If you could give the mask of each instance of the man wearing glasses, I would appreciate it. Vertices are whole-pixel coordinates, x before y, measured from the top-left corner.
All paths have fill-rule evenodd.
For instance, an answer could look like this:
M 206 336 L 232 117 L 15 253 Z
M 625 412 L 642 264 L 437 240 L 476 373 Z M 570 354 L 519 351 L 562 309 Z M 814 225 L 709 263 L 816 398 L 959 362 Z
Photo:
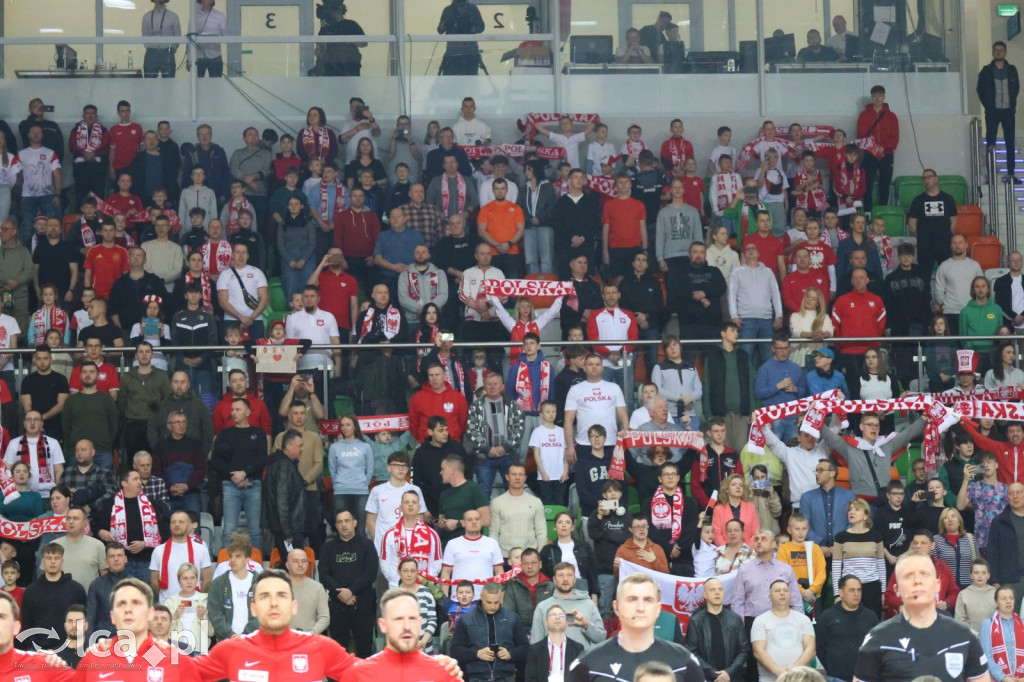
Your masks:
M 820 459 L 814 470 L 817 488 L 805 492 L 800 500 L 799 510 L 807 517 L 809 524 L 808 540 L 820 546 L 824 555 L 827 559 L 831 558 L 835 535 L 848 528 L 849 522 L 847 517 L 848 505 L 856 496 L 849 490 L 837 487 L 835 482 L 838 472 L 836 465 L 828 459 Z
M 652 543 L 659 546 L 668 562 L 670 574 L 688 576 L 693 574 L 693 560 L 691 550 L 699 534 L 698 519 L 700 511 L 697 503 L 693 498 L 684 495 L 684 489 L 680 486 L 681 476 L 678 464 L 669 462 L 662 465 L 658 478 L 659 484 L 651 499 L 642 501 L 641 508 L 643 516 L 638 515 L 635 524 L 643 519 L 650 522 L 649 536 Z
M 940 190 L 938 175 L 933 169 L 926 169 L 922 175 L 925 191 L 913 200 L 908 215 L 908 227 L 911 235 L 917 237 L 918 261 L 924 273 L 931 273 L 934 265 L 951 257 L 950 237 L 956 233 L 957 219 L 957 208 L 955 199 L 947 193 Z

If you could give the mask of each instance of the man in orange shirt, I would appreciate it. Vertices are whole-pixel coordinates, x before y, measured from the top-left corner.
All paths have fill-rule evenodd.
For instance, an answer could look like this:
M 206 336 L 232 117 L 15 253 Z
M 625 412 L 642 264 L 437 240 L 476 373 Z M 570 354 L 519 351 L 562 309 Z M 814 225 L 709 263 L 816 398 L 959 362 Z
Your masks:
M 119 277 L 129 270 L 128 251 L 115 243 L 115 229 L 113 223 L 104 223 L 100 229 L 101 243 L 91 247 L 87 253 L 84 264 L 85 274 L 85 286 L 94 288 L 97 298 L 108 299 L 114 283 Z
M 610 281 L 617 284 L 622 277 L 632 272 L 632 260 L 638 252 L 648 250 L 648 235 L 646 227 L 646 210 L 643 203 L 631 197 L 632 180 L 627 174 L 616 178 L 616 198 L 607 202 L 604 206 L 602 216 L 602 236 L 603 260 Z
M 524 268 L 519 246 L 525 231 L 525 217 L 521 208 L 516 204 L 507 200 L 508 184 L 504 178 L 495 178 L 492 185 L 495 200 L 482 206 L 477 216 L 478 232 L 481 240 L 492 247 L 493 264 L 505 274 L 507 279 L 521 279 L 524 275 Z

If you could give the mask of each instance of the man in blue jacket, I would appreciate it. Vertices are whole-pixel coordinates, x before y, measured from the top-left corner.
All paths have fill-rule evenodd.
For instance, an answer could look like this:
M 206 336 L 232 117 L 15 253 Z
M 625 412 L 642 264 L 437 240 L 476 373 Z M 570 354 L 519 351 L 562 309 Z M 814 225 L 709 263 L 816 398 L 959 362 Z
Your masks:
M 1018 541 L 1018 528 L 1024 533 L 1024 483 L 1012 483 L 1008 489 L 1008 506 L 993 519 L 989 535 L 988 556 L 991 562 L 990 584 L 1013 587 L 1015 596 L 1015 612 L 1019 611 L 1024 591 L 1024 567 Z
M 511 682 L 514 678 L 517 666 L 524 666 L 529 647 L 526 628 L 515 613 L 502 607 L 503 588 L 499 583 L 489 582 L 483 586 L 478 608 L 474 608 L 460 618 L 453 635 L 450 652 L 460 665 L 466 680 L 492 680 L 496 682 Z
M 798 365 L 789 359 L 790 349 L 789 336 L 787 332 L 777 332 L 773 335 L 772 348 L 772 357 L 758 369 L 755 380 L 754 395 L 765 407 L 792 401 L 807 396 L 807 390 L 805 373 Z M 784 442 L 796 437 L 797 433 L 795 417 L 789 417 L 773 422 L 773 429 L 777 437 Z
M 810 528 L 806 539 L 819 545 L 826 558 L 831 558 L 834 538 L 838 533 L 848 528 L 847 512 L 849 503 L 855 499 L 855 495 L 850 491 L 836 486 L 837 466 L 829 459 L 820 459 L 815 469 L 815 478 L 818 488 L 805 492 L 800 499 L 800 511 L 808 518 Z

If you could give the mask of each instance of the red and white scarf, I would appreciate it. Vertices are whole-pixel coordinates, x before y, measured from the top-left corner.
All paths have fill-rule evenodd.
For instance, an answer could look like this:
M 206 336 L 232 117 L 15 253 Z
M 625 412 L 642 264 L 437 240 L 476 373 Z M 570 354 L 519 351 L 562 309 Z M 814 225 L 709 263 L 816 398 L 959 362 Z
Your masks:
M 496 576 L 484 579 L 470 579 L 466 578 L 454 579 L 442 579 L 429 573 L 425 570 L 420 569 L 419 574 L 422 578 L 443 586 L 451 586 L 456 585 L 464 580 L 468 580 L 475 585 L 483 585 L 491 582 L 500 584 L 508 582 L 521 574 L 521 566 L 515 565 L 510 570 Z
M 587 186 L 599 193 L 609 197 L 615 197 L 617 193 L 615 186 L 615 178 L 610 176 L 597 176 L 587 175 Z
M 617 439 L 613 453 L 612 462 L 609 472 L 609 478 L 622 481 L 625 473 L 625 451 L 633 447 L 648 448 L 654 446 L 664 446 L 697 450 L 701 452 L 701 470 L 706 472 L 707 464 L 707 458 L 705 444 L 701 433 L 692 431 L 638 431 L 633 430 L 626 432 L 624 437 Z
M 67 312 L 57 305 L 53 305 L 48 311 L 45 305 L 33 314 L 32 322 L 35 339 L 40 340 L 44 339 L 47 332 L 52 329 L 59 331 L 63 339 L 68 328 L 68 317 Z
M 428 525 L 418 520 L 410 531 L 404 527 L 404 520 L 400 519 L 398 523 L 393 530 L 398 544 L 397 556 L 400 561 L 407 558 L 412 558 L 418 561 L 427 561 L 433 558 L 438 550 L 435 541 L 436 534 Z
M 312 127 L 308 126 L 300 132 L 300 144 L 305 151 L 307 158 L 326 160 L 326 156 L 330 148 L 330 131 L 324 126 L 320 126 L 315 132 Z
M 670 505 L 660 484 L 655 492 L 651 502 L 651 522 L 654 527 L 662 530 L 671 528 L 670 541 L 674 543 L 679 537 L 681 533 L 684 502 L 684 496 L 682 490 L 677 487 Z
M 94 230 L 92 228 L 83 216 L 79 221 L 79 226 L 82 242 L 84 247 L 89 248 L 96 246 L 97 242 Z
M 622 153 L 632 158 L 635 162 L 642 151 L 646 150 L 646 146 L 643 140 L 633 141 L 635 140 L 627 140 L 624 145 Z
M 717 199 L 717 208 L 719 212 L 724 211 L 730 205 L 742 188 L 742 178 L 735 172 L 720 172 L 715 174 L 714 178 L 716 190 L 715 195 Z
M 420 272 L 413 267 L 408 270 L 407 287 L 407 292 L 411 300 L 418 303 L 422 300 L 421 281 L 424 276 L 429 278 L 430 295 L 428 301 L 433 301 L 437 299 L 439 288 L 439 283 L 438 272 L 436 268 L 431 268 L 424 272 Z
M 365 417 L 357 417 L 361 433 L 370 434 L 382 431 L 405 431 L 409 429 L 409 419 L 407 414 L 397 414 L 393 415 L 384 415 Z M 340 419 L 326 419 L 318 421 L 318 428 L 323 435 L 331 437 L 340 435 Z
M 55 482 L 49 464 L 51 460 L 48 441 L 45 435 L 41 433 L 38 437 L 36 445 L 36 451 L 35 455 L 38 469 L 38 484 L 43 485 L 51 486 Z M 31 468 L 31 455 L 29 452 L 28 436 L 22 436 L 18 451 L 19 460 Z
M 24 522 L 14 522 L 0 515 L 0 538 L 26 542 L 37 539 L 46 534 L 66 533 L 65 516 L 54 516 L 36 519 Z
M 993 403 L 1001 403 L 1009 401 L 1019 401 L 1024 400 L 1024 390 L 1016 386 L 1005 386 L 998 388 L 973 392 L 969 394 L 959 393 L 909 393 L 904 397 L 909 400 L 923 400 L 926 396 L 937 402 L 950 406 L 966 402 L 970 403 L 975 401 Z M 978 414 L 961 412 L 964 416 L 988 418 L 988 414 Z M 998 417 L 999 420 L 1010 419 L 1012 417 Z
M 572 114 L 550 113 L 528 113 L 525 123 L 522 119 L 517 120 L 517 126 L 520 131 L 526 140 L 532 140 L 537 133 L 534 123 L 559 123 L 562 117 L 567 117 L 575 123 L 581 123 L 586 124 L 597 123 L 601 120 L 598 114 Z
M 818 179 L 818 186 L 810 189 L 806 189 L 801 193 L 796 195 L 796 203 L 797 207 L 812 211 L 822 211 L 828 207 L 827 195 L 822 187 L 822 177 L 820 172 L 815 169 L 809 170 L 801 170 L 796 173 L 794 177 L 794 185 L 799 186 L 804 184 L 813 179 Z
M 555 193 L 556 199 L 566 195 L 568 193 L 569 189 L 568 181 L 560 177 L 551 183 Z
M 209 240 L 199 248 L 203 258 L 203 264 L 204 272 L 211 276 L 215 276 L 224 271 L 229 270 L 232 254 L 232 247 L 230 243 L 222 239 L 215 243 Z M 204 290 L 204 300 L 206 296 L 206 292 Z
M 442 366 L 446 375 L 446 382 L 451 388 L 455 386 L 454 380 L 457 376 L 459 388 L 464 389 L 466 385 L 465 378 L 465 371 L 461 363 L 453 361 L 454 357 L 450 353 L 447 357 L 443 357 L 438 353 L 437 360 Z
M 792 156 L 796 147 L 795 143 L 779 138 L 770 140 L 759 136 L 740 149 L 736 166 L 736 170 L 742 172 L 755 160 L 763 161 L 765 152 L 769 149 L 775 149 L 781 157 Z
M 844 162 L 839 168 L 839 172 L 833 178 L 833 187 L 836 194 L 843 197 L 848 196 L 855 196 L 859 189 L 863 189 L 863 171 L 859 165 L 855 163 L 852 164 Z
M 202 291 L 201 308 L 204 312 L 213 313 L 212 298 L 212 287 L 210 278 L 204 271 L 198 279 L 201 285 Z M 187 286 L 197 280 L 195 276 L 189 271 L 185 271 L 184 281 Z M 204 267 L 206 262 L 206 255 L 204 255 Z
M 169 588 L 170 558 L 172 552 L 173 538 L 164 543 L 163 550 L 162 565 L 160 573 L 160 581 L 159 586 L 161 590 L 165 590 Z M 193 537 L 187 537 L 186 541 L 188 556 L 188 563 L 195 565 L 194 554 Z
M 464 210 L 466 202 L 466 192 L 467 188 L 465 178 L 460 174 L 456 174 L 456 183 L 458 198 L 458 202 L 457 207 L 459 213 Z M 450 198 L 449 181 L 448 175 L 442 175 L 441 181 L 442 212 L 448 216 Z
M 392 339 L 397 335 L 400 329 L 402 313 L 394 306 L 389 306 L 384 314 L 383 326 L 382 331 L 387 339 Z M 378 314 L 376 309 L 372 306 L 367 309 L 361 328 L 360 343 L 372 329 L 374 318 Z
M 476 159 L 500 155 L 510 158 L 523 158 L 528 153 L 533 153 L 539 158 L 547 160 L 557 160 L 565 157 L 565 148 L 557 146 L 538 146 L 515 144 L 502 144 L 495 146 L 464 146 L 460 147 L 466 154 L 468 159 Z
M 245 196 L 238 198 L 233 198 L 227 203 L 228 217 L 226 228 L 226 234 L 229 236 L 233 235 L 240 230 L 239 213 L 244 210 L 249 212 L 250 214 L 255 215 L 254 207 Z
M 320 188 L 320 216 L 325 221 L 329 220 L 333 221 L 336 216 L 344 211 L 346 200 L 346 192 L 345 185 L 339 182 L 335 182 L 335 199 L 333 216 L 329 212 L 329 195 L 327 183 L 321 179 Z
M 89 152 L 94 152 L 102 146 L 103 134 L 103 127 L 98 121 L 90 126 L 83 120 L 76 124 L 73 134 L 76 144 L 76 148 L 80 153 Z
M 17 490 L 9 469 L 5 466 L 0 465 L 0 497 L 4 504 L 9 504 L 16 500 L 20 497 L 20 492 Z
M 670 151 L 670 157 L 673 167 L 682 166 L 687 159 L 686 151 L 687 141 L 682 138 L 673 138 L 665 141 Z
M 1002 618 L 998 612 L 993 613 L 990 633 L 991 637 L 992 651 L 991 655 L 1005 677 L 1024 677 L 1024 622 L 1018 614 L 1013 613 L 1014 647 L 1014 658 L 1016 665 L 1015 669 L 1010 669 L 1007 647 L 1003 633 Z
M 528 280 L 520 279 L 487 279 L 482 282 L 481 290 L 484 294 L 502 297 L 526 297 L 545 296 L 558 297 L 572 294 L 575 290 L 573 284 L 567 281 Z
M 525 361 L 521 361 L 518 366 L 515 383 L 515 388 L 518 396 L 517 403 L 524 412 L 536 412 L 533 399 L 535 388 L 531 379 L 529 368 Z M 545 360 L 540 363 L 540 384 L 537 405 L 549 399 L 551 371 L 550 363 Z
M 154 548 L 160 545 L 160 535 L 157 517 L 155 509 L 145 494 L 140 493 L 137 499 L 140 508 L 145 546 L 149 548 Z M 111 510 L 110 521 L 110 531 L 115 540 L 126 546 L 128 546 L 125 501 L 123 490 L 117 493 Z
M 889 236 L 884 234 L 880 235 L 872 234 L 871 236 L 877 247 L 879 253 L 883 259 L 883 266 L 887 271 L 894 270 L 897 264 L 897 258 L 892 244 L 892 240 Z

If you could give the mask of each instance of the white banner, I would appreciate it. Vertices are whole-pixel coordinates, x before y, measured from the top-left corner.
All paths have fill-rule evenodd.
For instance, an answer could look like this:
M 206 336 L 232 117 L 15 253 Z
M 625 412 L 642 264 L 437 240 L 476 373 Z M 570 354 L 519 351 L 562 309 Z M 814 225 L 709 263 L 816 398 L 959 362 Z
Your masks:
M 704 603 L 703 588 L 706 579 L 682 577 L 654 571 L 625 560 L 620 563 L 619 572 L 620 580 L 632 573 L 643 573 L 653 578 L 660 588 L 662 609 L 676 616 L 682 627 L 684 636 L 691 614 Z M 723 583 L 725 594 L 725 605 L 731 605 L 733 594 L 733 583 L 737 574 L 734 572 L 716 577 Z
M 296 356 L 301 346 L 296 345 L 264 345 L 255 347 L 256 355 L 256 371 L 262 373 L 285 374 L 296 374 Z

